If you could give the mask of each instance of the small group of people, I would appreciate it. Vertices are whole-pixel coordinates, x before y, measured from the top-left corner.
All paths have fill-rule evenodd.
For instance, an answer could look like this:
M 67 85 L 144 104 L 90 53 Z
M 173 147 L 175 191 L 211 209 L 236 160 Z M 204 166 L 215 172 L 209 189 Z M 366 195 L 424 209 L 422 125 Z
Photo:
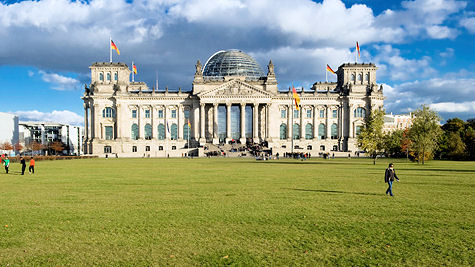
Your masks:
M 4 153 L 1 157 L 1 162 L 3 167 L 4 166 L 6 174 L 8 174 L 9 173 L 10 161 L 9 157 L 5 154 Z M 21 171 L 21 175 L 24 175 L 26 167 L 26 161 L 24 157 L 22 155 L 20 158 Z M 29 162 L 29 173 L 34 174 L 35 168 L 35 161 L 33 157 L 32 156 Z

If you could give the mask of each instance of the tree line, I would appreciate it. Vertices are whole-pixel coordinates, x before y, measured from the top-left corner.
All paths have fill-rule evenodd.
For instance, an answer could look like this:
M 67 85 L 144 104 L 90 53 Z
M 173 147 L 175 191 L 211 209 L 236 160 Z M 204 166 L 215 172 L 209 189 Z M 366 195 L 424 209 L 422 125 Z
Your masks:
M 406 157 L 414 161 L 424 164 L 426 160 L 432 159 L 471 160 L 475 160 L 475 122 L 466 122 L 458 118 L 449 119 L 445 124 L 440 125 L 440 118 L 437 112 L 424 105 L 423 105 L 413 113 L 414 117 L 411 128 L 403 130 L 397 130 L 386 133 L 383 132 L 385 110 L 373 110 L 365 119 L 365 123 L 358 137 L 358 143 L 359 147 L 367 152 L 373 159 L 374 164 L 378 156 L 395 157 Z
M 18 153 L 22 153 L 29 152 L 33 154 L 40 154 L 46 151 L 50 155 L 54 154 L 55 155 L 59 155 L 68 147 L 64 143 L 60 141 L 56 141 L 50 142 L 45 145 L 35 141 L 33 141 L 25 146 L 18 142 L 13 145 L 9 142 L 0 143 L 0 150 L 7 151 L 14 151 Z

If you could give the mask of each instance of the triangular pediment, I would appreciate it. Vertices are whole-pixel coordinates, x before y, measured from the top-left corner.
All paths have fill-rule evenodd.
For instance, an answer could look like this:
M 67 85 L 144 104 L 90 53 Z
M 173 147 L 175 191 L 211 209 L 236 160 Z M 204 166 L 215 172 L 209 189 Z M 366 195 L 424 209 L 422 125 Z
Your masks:
M 267 98 L 272 97 L 270 93 L 263 90 L 254 86 L 239 80 L 232 80 L 214 88 L 200 93 L 199 95 L 201 98 L 205 97 L 224 97 L 222 96 L 231 97 L 248 97 L 263 98 Z

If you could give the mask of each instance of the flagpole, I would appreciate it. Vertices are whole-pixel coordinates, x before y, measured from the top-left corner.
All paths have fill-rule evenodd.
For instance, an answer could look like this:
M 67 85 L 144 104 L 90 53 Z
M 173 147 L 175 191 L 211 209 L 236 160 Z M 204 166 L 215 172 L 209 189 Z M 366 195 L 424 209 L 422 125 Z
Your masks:
M 328 74 L 328 70 L 326 69 L 325 68 L 326 77 L 326 81 L 328 84 L 328 77 L 327 79 Z
M 356 46 L 355 49 L 355 63 L 357 63 L 358 50 Z
M 112 55 L 111 42 L 112 44 L 111 35 L 110 38 L 109 44 L 110 56 L 110 63 L 112 63 Z
M 134 63 L 132 60 L 132 82 L 134 82 L 134 75 L 135 71 L 134 70 Z
M 294 147 L 293 142 L 293 134 L 294 136 L 293 130 L 293 118 L 294 120 L 293 116 L 294 112 L 293 107 L 295 106 L 293 105 L 295 100 L 292 94 L 291 101 L 291 123 L 290 123 L 291 125 L 289 126 L 289 130 L 292 129 L 292 133 L 290 137 L 291 139 L 291 156 L 293 159 L 293 151 Z M 292 128 L 290 128 L 291 126 Z M 292 86 L 293 88 L 293 85 Z M 292 93 L 293 95 L 293 92 Z

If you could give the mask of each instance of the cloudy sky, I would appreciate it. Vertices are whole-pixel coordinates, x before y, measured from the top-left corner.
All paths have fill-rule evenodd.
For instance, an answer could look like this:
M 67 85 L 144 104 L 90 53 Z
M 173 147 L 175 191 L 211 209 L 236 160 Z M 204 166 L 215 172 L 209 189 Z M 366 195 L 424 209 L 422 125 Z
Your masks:
M 386 112 L 404 113 L 426 104 L 437 110 L 444 119 L 459 117 L 465 119 L 475 117 L 475 1 L 437 0 L 394 1 L 386 0 L 181 0 L 107 0 L 73 1 L 66 0 L 14 1 L 0 1 L 0 111 L 17 113 L 21 120 L 44 120 L 83 124 L 83 106 L 80 98 L 85 84 L 90 82 L 89 66 L 92 62 L 109 60 L 109 35 L 120 49 L 121 55 L 114 54 L 114 61 L 135 62 L 140 73 L 135 78 L 154 86 L 157 71 L 160 88 L 165 88 L 190 90 L 196 59 L 205 62 L 215 51 L 235 48 L 252 55 L 264 69 L 271 58 L 274 63 L 280 89 L 286 89 L 291 83 L 308 88 L 316 81 L 324 81 L 326 63 L 335 69 L 344 62 L 355 62 L 355 41 L 359 42 L 361 49 L 360 62 L 374 62 L 379 68 L 377 75 L 378 82 L 384 84 Z

